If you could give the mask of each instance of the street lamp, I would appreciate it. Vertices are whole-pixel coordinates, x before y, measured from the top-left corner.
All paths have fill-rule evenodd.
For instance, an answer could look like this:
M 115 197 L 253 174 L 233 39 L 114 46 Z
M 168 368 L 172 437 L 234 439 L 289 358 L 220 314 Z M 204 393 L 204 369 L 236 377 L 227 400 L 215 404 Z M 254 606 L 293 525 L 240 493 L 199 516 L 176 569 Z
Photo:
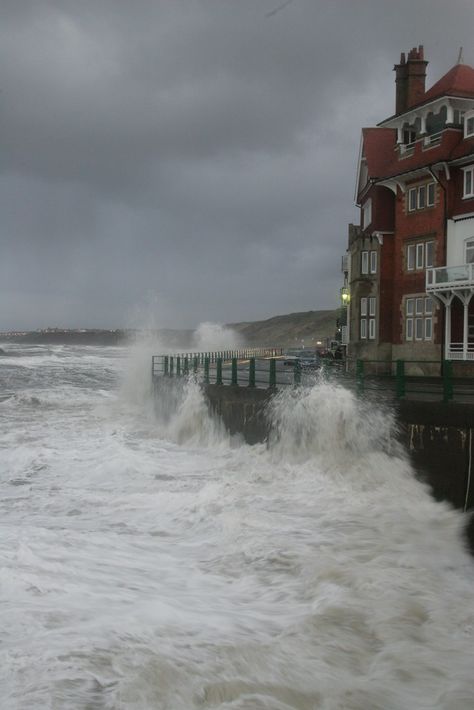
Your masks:
M 347 306 L 349 304 L 350 300 L 350 295 L 349 288 L 347 287 L 342 287 L 341 290 L 341 296 L 342 304 L 343 306 Z

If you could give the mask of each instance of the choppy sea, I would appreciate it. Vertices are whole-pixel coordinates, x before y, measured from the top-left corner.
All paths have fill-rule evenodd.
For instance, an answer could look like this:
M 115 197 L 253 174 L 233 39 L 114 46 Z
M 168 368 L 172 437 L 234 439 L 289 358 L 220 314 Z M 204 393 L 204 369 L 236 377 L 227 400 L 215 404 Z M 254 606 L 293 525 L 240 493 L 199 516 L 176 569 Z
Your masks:
M 250 447 L 228 435 L 209 414 L 198 385 L 189 382 L 178 403 L 161 402 L 156 412 L 150 388 L 150 352 L 141 347 L 120 348 L 0 344 L 6 354 L 0 357 L 0 704 L 1 710 L 471 710 L 474 706 L 474 564 L 463 544 L 464 515 L 432 499 L 393 440 L 391 414 L 356 400 L 348 390 L 322 381 L 278 397 L 269 413 L 275 434 L 269 443 Z

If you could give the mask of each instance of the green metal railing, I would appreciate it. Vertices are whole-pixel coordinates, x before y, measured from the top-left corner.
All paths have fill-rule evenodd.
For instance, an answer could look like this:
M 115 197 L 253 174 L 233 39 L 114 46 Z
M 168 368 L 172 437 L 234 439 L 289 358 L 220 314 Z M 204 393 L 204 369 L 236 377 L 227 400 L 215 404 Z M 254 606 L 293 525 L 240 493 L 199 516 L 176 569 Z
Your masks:
M 456 381 L 453 375 L 453 363 L 448 360 L 441 361 L 413 360 L 407 360 L 399 359 L 394 361 L 378 360 L 360 360 L 355 361 L 355 369 L 356 389 L 359 394 L 372 390 L 390 389 L 397 399 L 411 398 L 428 399 L 442 399 L 445 403 L 450 401 L 454 398 Z M 463 383 L 464 389 L 458 394 L 471 394 L 470 388 L 466 388 L 466 380 L 458 378 L 458 384 Z M 474 378 L 472 384 L 472 393 L 474 396 Z
M 205 384 L 209 384 L 266 388 L 274 388 L 278 386 L 301 383 L 301 367 L 298 362 L 292 367 L 283 364 L 282 348 L 264 348 L 262 349 L 249 349 L 238 351 L 223 351 L 199 353 L 168 355 L 157 355 L 152 357 L 152 378 L 164 377 L 185 377 L 190 375 L 191 371 L 189 363 L 192 362 L 192 375 Z
M 452 361 L 402 360 L 354 360 L 338 361 L 321 359 L 319 369 L 302 368 L 298 361 L 294 361 L 291 367 L 286 364 L 280 348 L 266 348 L 166 355 L 157 355 L 152 357 L 152 375 L 154 379 L 162 377 L 181 378 L 192 376 L 199 382 L 224 386 L 272 389 L 284 386 L 312 385 L 316 372 L 326 379 L 343 383 L 361 396 L 372 391 L 388 395 L 400 400 L 413 399 L 450 402 L 455 398 L 459 400 L 469 398 L 474 399 L 474 378 L 454 378 Z

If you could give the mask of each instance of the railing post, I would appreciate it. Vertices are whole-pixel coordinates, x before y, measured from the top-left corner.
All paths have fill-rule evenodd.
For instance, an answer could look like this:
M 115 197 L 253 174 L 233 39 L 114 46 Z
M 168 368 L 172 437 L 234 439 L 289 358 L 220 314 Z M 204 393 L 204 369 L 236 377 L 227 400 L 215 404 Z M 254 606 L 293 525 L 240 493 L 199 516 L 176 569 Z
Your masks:
M 356 362 L 356 390 L 357 394 L 361 394 L 364 390 L 364 364 L 363 360 L 358 359 Z
M 248 382 L 249 387 L 255 387 L 256 383 L 256 368 L 255 357 L 251 357 L 249 360 L 249 384 Z
M 172 356 L 170 356 L 169 364 L 170 364 L 169 368 L 169 372 L 170 376 L 173 376 L 174 364 L 174 357 Z
M 209 383 L 209 366 L 210 362 L 208 357 L 204 357 L 204 384 L 208 385 Z
M 181 360 L 180 356 L 177 356 L 176 361 L 176 375 L 179 377 L 181 374 Z
M 294 384 L 297 385 L 301 384 L 301 364 L 297 361 L 296 360 L 294 367 Z
M 396 394 L 397 398 L 404 398 L 406 394 L 405 366 L 405 361 L 401 359 L 396 361 Z
M 270 388 L 276 387 L 276 362 L 275 358 L 271 358 L 270 361 L 269 380 L 269 384 Z
M 198 357 L 194 356 L 193 363 L 193 370 L 194 374 L 197 374 L 198 368 Z
M 164 374 L 166 377 L 169 373 L 169 360 L 168 356 L 164 356 Z
M 231 366 L 231 385 L 238 385 L 238 376 L 237 359 L 236 357 L 232 357 Z
M 183 374 L 186 376 L 190 375 L 189 374 L 189 361 L 187 356 L 185 356 L 184 361 L 183 370 Z
M 453 397 L 453 365 L 452 361 L 448 360 L 444 360 L 443 365 L 443 402 L 448 403 Z
M 223 384 L 222 379 L 222 359 L 223 358 L 219 357 L 216 362 L 216 385 L 221 385 Z

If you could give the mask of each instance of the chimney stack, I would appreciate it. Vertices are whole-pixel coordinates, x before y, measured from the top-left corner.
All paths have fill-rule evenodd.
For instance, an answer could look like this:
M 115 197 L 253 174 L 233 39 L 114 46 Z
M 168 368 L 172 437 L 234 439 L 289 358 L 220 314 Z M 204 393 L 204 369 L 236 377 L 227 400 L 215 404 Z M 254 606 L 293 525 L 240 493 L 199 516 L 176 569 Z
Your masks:
M 426 67 L 428 62 L 424 60 L 424 51 L 421 44 L 418 49 L 414 48 L 408 52 L 407 60 L 405 57 L 405 53 L 401 53 L 400 64 L 393 66 L 396 73 L 396 114 L 402 113 L 406 111 L 412 106 L 422 102 L 425 92 Z

